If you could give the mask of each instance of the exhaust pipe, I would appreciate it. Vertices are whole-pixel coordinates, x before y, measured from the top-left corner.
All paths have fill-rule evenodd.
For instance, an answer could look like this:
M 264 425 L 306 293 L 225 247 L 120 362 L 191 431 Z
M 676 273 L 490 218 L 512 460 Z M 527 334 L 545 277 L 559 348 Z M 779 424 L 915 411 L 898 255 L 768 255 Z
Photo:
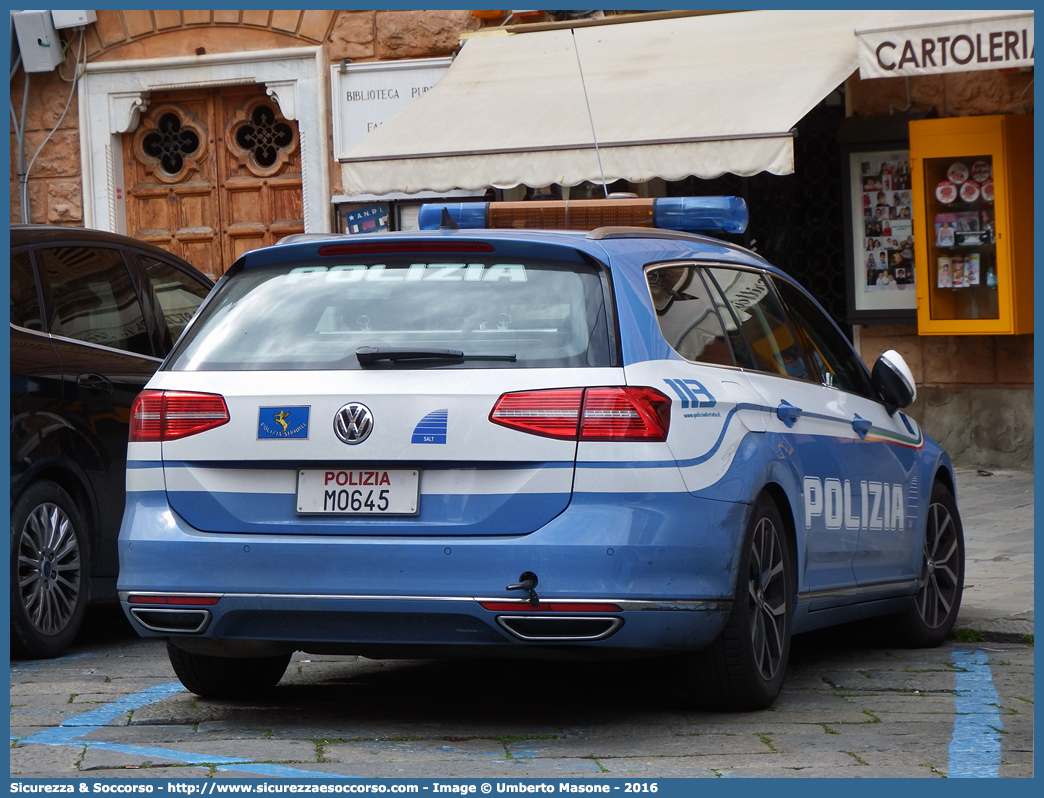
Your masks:
M 614 634 L 623 624 L 623 620 L 617 617 L 579 616 L 514 616 L 506 615 L 496 617 L 497 623 L 516 638 L 529 642 L 566 642 L 603 640 Z
M 209 610 L 183 609 L 167 609 L 132 607 L 130 611 L 133 617 L 147 629 L 156 632 L 168 632 L 193 634 L 202 632 L 210 622 L 211 616 Z

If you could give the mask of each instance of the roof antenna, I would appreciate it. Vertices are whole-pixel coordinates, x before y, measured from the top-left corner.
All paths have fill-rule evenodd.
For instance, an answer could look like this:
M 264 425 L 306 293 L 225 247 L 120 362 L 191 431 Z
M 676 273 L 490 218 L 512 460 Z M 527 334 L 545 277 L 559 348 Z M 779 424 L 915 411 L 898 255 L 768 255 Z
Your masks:
M 570 30 L 573 40 L 579 70 L 592 132 L 593 141 L 599 168 L 603 190 L 606 198 L 610 198 L 605 178 L 592 114 L 584 77 L 582 65 L 578 48 L 575 36 L 575 29 L 570 28 Z
M 454 220 L 445 206 L 441 210 L 441 218 L 439 228 L 441 230 L 447 230 L 460 229 L 460 225 Z

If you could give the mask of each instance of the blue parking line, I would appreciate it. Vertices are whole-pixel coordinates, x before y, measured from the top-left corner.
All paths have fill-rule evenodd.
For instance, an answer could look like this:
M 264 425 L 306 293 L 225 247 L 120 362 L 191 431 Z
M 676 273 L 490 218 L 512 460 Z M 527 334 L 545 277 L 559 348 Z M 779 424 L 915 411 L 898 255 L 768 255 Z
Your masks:
M 156 759 L 164 759 L 198 765 L 248 763 L 253 760 L 242 758 L 217 755 L 206 755 L 152 746 L 143 746 L 115 743 L 100 743 L 85 741 L 83 742 L 92 749 L 104 750 Z
M 83 745 L 77 740 L 91 729 L 103 726 L 125 713 L 162 700 L 185 689 L 179 682 L 170 682 L 151 687 L 138 693 L 124 696 L 111 703 L 89 712 L 67 718 L 58 726 L 38 732 L 22 739 L 19 744 L 68 745 Z
M 949 749 L 949 778 L 998 778 L 1001 755 L 1000 731 L 1002 727 L 998 695 L 994 686 L 986 652 L 979 650 L 975 651 L 955 650 L 952 658 L 957 668 L 954 729 Z
M 185 690 L 184 686 L 179 682 L 175 681 L 153 686 L 138 693 L 127 695 L 98 709 L 63 720 L 61 726 L 65 727 L 86 726 L 96 727 L 105 725 L 125 713 L 160 701 Z
M 297 778 L 362 778 L 364 777 L 307 770 L 263 763 L 253 764 L 251 759 L 208 754 L 202 754 L 153 746 L 144 746 L 116 743 L 94 742 L 81 739 L 88 733 L 107 724 L 129 711 L 156 703 L 186 690 L 180 682 L 169 682 L 153 686 L 137 693 L 124 696 L 95 710 L 65 719 L 59 726 L 43 730 L 24 738 L 10 737 L 19 746 L 30 744 L 88 747 L 136 756 L 162 759 L 194 765 L 217 765 L 218 770 L 224 772 L 234 771 L 256 773 L 263 776 Z
M 68 655 L 58 658 L 46 660 L 29 660 L 22 662 L 12 663 L 10 669 L 10 675 L 16 675 L 28 672 L 32 672 L 46 668 L 63 665 L 76 660 L 86 658 L 92 658 L 99 655 L 92 653 L 81 653 Z

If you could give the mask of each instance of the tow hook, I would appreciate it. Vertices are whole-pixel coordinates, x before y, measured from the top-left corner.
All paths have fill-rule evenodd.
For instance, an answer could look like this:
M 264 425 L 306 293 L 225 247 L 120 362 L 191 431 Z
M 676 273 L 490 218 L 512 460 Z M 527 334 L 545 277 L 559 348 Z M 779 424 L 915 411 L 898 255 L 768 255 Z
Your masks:
M 528 571 L 521 574 L 518 583 L 506 586 L 506 590 L 523 590 L 528 591 L 529 595 L 528 602 L 535 607 L 539 605 L 539 597 L 535 589 L 538 582 L 538 577 L 533 573 Z

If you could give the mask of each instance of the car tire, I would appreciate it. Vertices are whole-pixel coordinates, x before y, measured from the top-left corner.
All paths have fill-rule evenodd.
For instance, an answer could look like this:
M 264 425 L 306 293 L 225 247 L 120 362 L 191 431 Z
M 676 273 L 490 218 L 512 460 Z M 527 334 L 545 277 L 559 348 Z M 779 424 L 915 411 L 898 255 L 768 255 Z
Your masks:
M 273 657 L 234 658 L 212 656 L 190 653 L 167 642 L 167 651 L 170 662 L 178 678 L 187 689 L 203 698 L 214 699 L 236 699 L 250 697 L 270 690 L 280 681 L 288 665 L 292 652 Z
M 15 502 L 11 515 L 11 646 L 13 656 L 28 658 L 49 658 L 57 656 L 72 643 L 83 622 L 89 591 L 89 549 L 85 523 L 76 504 L 64 489 L 50 480 L 40 480 L 30 485 Z
M 940 481 L 933 486 L 924 534 L 918 592 L 909 608 L 895 619 L 893 638 L 902 645 L 913 648 L 937 647 L 948 638 L 956 620 L 962 599 L 965 568 L 965 549 L 962 525 L 952 492 Z
M 701 708 L 731 711 L 750 711 L 764 709 L 774 702 L 781 690 L 789 656 L 795 592 L 795 570 L 785 529 L 779 510 L 770 496 L 762 494 L 755 503 L 748 524 L 741 553 L 735 598 L 725 627 L 710 647 L 693 655 L 690 676 L 694 697 Z

